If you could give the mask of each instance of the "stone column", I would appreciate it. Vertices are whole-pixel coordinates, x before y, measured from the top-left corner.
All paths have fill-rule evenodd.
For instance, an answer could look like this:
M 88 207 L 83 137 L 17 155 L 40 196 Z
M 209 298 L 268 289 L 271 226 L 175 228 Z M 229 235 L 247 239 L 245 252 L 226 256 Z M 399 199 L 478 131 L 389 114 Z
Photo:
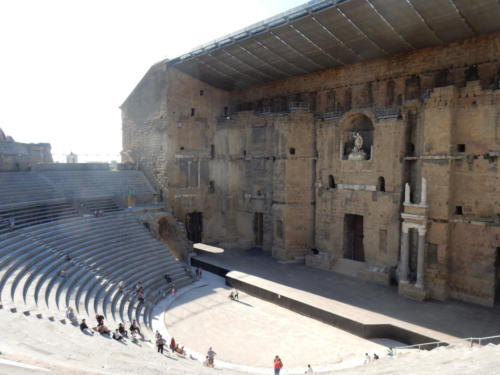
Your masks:
M 424 178 L 422 178 L 421 187 L 421 200 L 420 204 L 426 206 L 427 204 L 427 180 Z
M 424 256 L 425 252 L 425 241 L 426 229 L 419 226 L 418 231 L 418 244 L 417 267 L 417 278 L 415 286 L 420 288 L 424 288 L 425 258 Z
M 400 273 L 399 277 L 399 281 L 406 283 L 408 282 L 409 258 L 409 229 L 407 225 L 403 224 L 402 226 L 401 249 Z
M 410 187 L 409 183 L 407 183 L 405 184 L 404 199 L 404 204 L 411 204 L 410 197 Z

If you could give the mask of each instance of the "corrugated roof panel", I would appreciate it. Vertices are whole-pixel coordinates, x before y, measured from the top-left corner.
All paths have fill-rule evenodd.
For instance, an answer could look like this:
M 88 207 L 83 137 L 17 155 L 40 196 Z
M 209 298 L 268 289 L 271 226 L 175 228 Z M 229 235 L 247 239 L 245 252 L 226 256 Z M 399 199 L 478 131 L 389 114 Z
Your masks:
M 307 18 L 291 23 L 295 27 L 315 43 L 327 53 L 330 54 L 337 64 L 347 64 L 355 62 L 357 58 L 356 54 L 344 46 L 315 21 L 311 18 Z
M 270 79 L 275 79 L 278 77 L 275 75 L 270 75 L 263 71 L 262 66 L 255 67 L 255 58 L 250 63 L 251 56 L 245 53 L 245 56 L 238 56 L 244 53 L 241 49 L 236 50 L 237 54 L 231 52 L 227 49 L 222 49 L 218 51 L 213 53 L 214 57 L 222 59 L 227 63 L 232 65 L 236 69 L 244 74 L 248 74 L 257 78 L 261 80 L 266 81 Z
M 301 71 L 294 67 L 289 64 L 284 64 L 281 58 L 274 53 L 266 49 L 261 47 L 257 42 L 252 39 L 244 41 L 240 44 L 248 51 L 256 56 L 263 61 L 264 61 L 275 69 L 280 72 L 285 76 L 295 75 L 298 74 L 302 74 Z
M 371 0 L 373 5 L 386 20 L 401 36 L 406 41 L 415 48 L 420 48 L 442 44 L 442 43 L 420 17 L 413 7 L 408 2 L 403 1 Z
M 317 0 L 241 30 L 200 47 L 196 51 L 171 60 L 169 64 L 210 84 L 227 89 L 250 87 L 259 83 L 308 73 L 341 65 L 354 63 L 419 48 L 454 42 L 479 34 L 500 31 L 500 0 Z M 293 14 L 298 18 L 284 23 L 283 19 Z M 322 9 L 316 12 L 311 7 Z M 204 47 L 211 48 L 208 52 Z
M 187 74 L 197 78 L 206 83 L 222 88 L 230 90 L 235 87 L 235 82 L 227 79 L 218 75 L 216 75 L 200 63 L 197 59 L 194 58 L 181 64 L 174 66 Z
M 413 5 L 426 21 L 429 26 L 434 30 L 440 39 L 447 43 L 473 36 L 475 36 L 473 32 L 461 18 L 454 5 L 448 0 L 410 0 Z
M 230 74 L 232 75 L 236 74 L 245 76 L 242 78 L 248 78 L 249 83 L 251 80 L 255 83 L 261 83 L 266 81 L 270 78 L 257 71 L 256 71 L 233 56 L 227 53 L 222 50 L 219 50 L 211 54 L 213 58 L 225 66 L 234 73 Z
M 469 23 L 477 33 L 489 33 L 498 30 L 499 26 L 500 10 L 500 2 L 496 0 L 473 1 L 467 0 L 454 0 L 456 5 L 460 11 L 466 18 Z
M 302 60 L 308 63 L 311 69 L 325 69 L 331 65 L 333 61 L 326 55 L 313 43 L 300 34 L 293 26 L 287 25 L 287 27 L 274 31 L 274 33 L 278 36 L 301 56 Z
M 255 39 L 260 42 L 269 49 L 270 52 L 274 54 L 276 59 L 277 63 L 281 65 L 285 64 L 294 67 L 295 71 L 301 74 L 308 71 L 312 68 L 311 64 L 296 52 L 292 49 L 283 44 L 279 39 L 275 36 L 271 34 L 257 36 Z
M 321 23 L 349 48 L 351 49 L 362 58 L 366 58 L 366 59 L 379 57 L 385 54 L 369 40 L 346 18 L 342 15 L 336 7 L 325 11 L 315 16 Z
M 249 52 L 242 44 L 228 46 L 225 50 L 243 61 L 249 65 L 262 72 L 273 79 L 280 79 L 286 76 L 286 74 L 266 62 L 254 55 Z
M 338 8 L 342 10 L 351 21 L 355 23 L 360 30 L 377 46 L 388 54 L 395 54 L 411 50 L 413 48 L 400 37 L 384 20 L 374 9 L 367 0 L 357 0 L 355 1 L 349 1 L 338 6 Z

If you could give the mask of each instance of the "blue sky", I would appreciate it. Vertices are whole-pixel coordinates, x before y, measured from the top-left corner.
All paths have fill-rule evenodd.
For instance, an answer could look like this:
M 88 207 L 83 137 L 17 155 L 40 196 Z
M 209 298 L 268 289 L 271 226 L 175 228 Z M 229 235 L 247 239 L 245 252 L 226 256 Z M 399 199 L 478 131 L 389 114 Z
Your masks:
M 0 128 L 20 142 L 50 142 L 57 160 L 72 151 L 82 155 L 80 159 L 113 158 L 121 149 L 121 119 L 118 107 L 152 64 L 162 59 L 176 57 L 199 45 L 301 4 L 304 0 L 214 0 L 210 1 L 108 0 L 16 0 L 0 2 Z

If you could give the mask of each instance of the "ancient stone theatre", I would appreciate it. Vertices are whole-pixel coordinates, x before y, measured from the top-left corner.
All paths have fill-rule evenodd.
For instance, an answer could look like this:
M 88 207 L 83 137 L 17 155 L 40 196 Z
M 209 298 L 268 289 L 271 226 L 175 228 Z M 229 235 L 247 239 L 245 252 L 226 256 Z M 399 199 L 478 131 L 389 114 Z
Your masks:
M 371 282 L 397 286 L 400 294 L 412 298 L 445 300 L 450 298 L 491 306 L 500 290 L 500 2 L 491 0 L 316 0 L 211 42 L 181 56 L 154 64 L 122 105 L 124 161 L 134 163 L 155 183 L 177 219 L 185 223 L 190 240 L 230 248 L 259 248 L 282 260 L 304 262 L 309 266 L 348 274 Z

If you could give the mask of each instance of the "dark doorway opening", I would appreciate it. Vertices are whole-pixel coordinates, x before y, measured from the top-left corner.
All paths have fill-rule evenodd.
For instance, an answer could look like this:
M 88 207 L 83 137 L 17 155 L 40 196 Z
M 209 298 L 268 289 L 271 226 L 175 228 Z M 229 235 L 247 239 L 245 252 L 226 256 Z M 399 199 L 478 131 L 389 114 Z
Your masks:
M 495 303 L 500 303 L 500 247 L 496 247 L 495 256 Z
M 344 221 L 344 258 L 365 262 L 363 239 L 363 216 L 359 215 L 347 214 L 346 213 Z
M 255 246 L 258 247 L 262 247 L 263 245 L 263 232 L 264 234 L 263 226 L 264 228 L 263 221 L 263 213 L 254 213 L 254 238 Z
M 196 243 L 202 242 L 202 237 L 203 223 L 202 212 L 193 212 L 186 215 L 186 222 L 185 222 L 188 239 L 193 242 Z

